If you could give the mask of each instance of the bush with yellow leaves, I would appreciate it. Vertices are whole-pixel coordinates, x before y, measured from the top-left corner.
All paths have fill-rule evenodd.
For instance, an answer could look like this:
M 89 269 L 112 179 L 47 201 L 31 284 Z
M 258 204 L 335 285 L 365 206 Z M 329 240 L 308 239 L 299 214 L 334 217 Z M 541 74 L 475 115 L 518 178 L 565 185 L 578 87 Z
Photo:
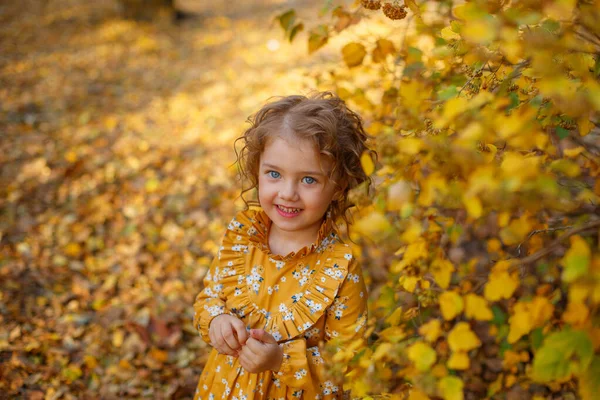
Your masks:
M 390 21 L 375 6 L 333 9 L 331 25 L 321 24 L 309 34 L 309 51 L 315 51 L 337 34 L 345 68 L 318 76 L 323 87 L 333 88 L 365 117 L 381 158 L 377 164 L 363 156 L 363 167 L 376 181 L 376 193 L 369 197 L 359 191 L 353 194 L 361 207 L 356 216 L 355 239 L 363 243 L 364 268 L 371 278 L 369 347 L 354 357 L 352 351 L 337 352 L 331 374 L 341 376 L 347 363 L 354 367 L 346 379 L 354 397 L 378 397 L 400 399 L 534 399 L 567 398 L 599 399 L 600 393 L 600 207 L 600 128 L 600 2 L 568 0 L 522 1 L 487 0 L 410 2 L 403 3 L 409 14 L 403 21 Z

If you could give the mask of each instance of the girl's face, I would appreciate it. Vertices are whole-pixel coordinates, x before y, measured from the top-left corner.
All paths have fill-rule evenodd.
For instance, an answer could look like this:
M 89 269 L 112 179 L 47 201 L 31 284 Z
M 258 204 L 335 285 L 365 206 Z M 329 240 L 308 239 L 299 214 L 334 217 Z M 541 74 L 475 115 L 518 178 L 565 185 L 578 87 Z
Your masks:
M 314 236 L 320 227 L 324 215 L 334 196 L 335 186 L 328 176 L 333 164 L 331 160 L 318 152 L 313 143 L 309 141 L 290 138 L 276 137 L 268 141 L 260 158 L 258 187 L 259 199 L 262 208 L 273 222 L 274 226 L 282 231 L 297 234 L 298 240 L 314 240 Z

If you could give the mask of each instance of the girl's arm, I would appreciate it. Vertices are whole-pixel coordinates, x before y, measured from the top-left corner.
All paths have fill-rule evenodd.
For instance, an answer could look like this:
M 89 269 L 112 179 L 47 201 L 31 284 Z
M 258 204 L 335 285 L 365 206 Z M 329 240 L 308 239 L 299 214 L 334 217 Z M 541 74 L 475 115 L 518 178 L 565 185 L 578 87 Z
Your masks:
M 204 289 L 198 294 L 193 305 L 195 313 L 193 321 L 194 325 L 206 343 L 211 344 L 209 336 L 209 329 L 211 321 L 216 317 L 224 313 L 231 314 L 226 308 L 226 298 L 223 291 L 223 286 L 219 272 L 218 263 L 218 257 L 215 257 L 212 262 L 208 271 L 203 281 L 204 285 Z
M 334 302 L 327 311 L 325 326 L 325 340 L 334 342 L 341 351 L 349 351 L 355 354 L 364 347 L 367 316 L 367 292 L 361 270 L 354 257 L 349 266 L 348 275 L 342 284 Z M 307 348 L 306 341 L 303 337 L 283 343 L 283 360 L 279 371 L 274 372 L 276 378 L 289 387 L 302 389 L 307 391 L 306 395 L 320 394 L 322 400 L 341 398 L 343 390 L 340 383 L 327 379 L 325 372 L 325 364 L 318 347 Z

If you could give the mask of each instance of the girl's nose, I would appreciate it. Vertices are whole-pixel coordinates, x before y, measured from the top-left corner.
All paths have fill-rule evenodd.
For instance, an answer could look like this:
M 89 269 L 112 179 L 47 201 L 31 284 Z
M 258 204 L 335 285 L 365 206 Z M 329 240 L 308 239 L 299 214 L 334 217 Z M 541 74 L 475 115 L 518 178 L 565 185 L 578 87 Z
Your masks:
M 296 201 L 298 196 L 296 188 L 294 184 L 290 183 L 281 188 L 278 194 L 281 199 L 287 201 Z

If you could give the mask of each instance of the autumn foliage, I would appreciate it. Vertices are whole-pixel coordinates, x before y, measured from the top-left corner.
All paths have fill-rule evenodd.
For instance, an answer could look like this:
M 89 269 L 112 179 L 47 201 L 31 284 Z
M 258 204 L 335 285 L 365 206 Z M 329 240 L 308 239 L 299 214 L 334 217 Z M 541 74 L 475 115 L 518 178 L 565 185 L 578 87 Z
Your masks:
M 355 237 L 362 244 L 365 266 L 372 279 L 370 347 L 352 360 L 350 351 L 331 354 L 337 366 L 349 362 L 355 367 L 347 381 L 355 396 L 386 397 L 398 399 L 529 399 L 570 398 L 597 399 L 600 394 L 600 207 L 600 130 L 598 126 L 600 106 L 600 5 L 598 1 L 555 0 L 533 1 L 478 0 L 465 1 L 362 1 L 353 8 L 337 7 L 330 11 L 331 22 L 311 28 L 308 49 L 313 52 L 335 38 L 341 40 L 341 54 L 349 73 L 325 74 L 321 77 L 367 118 L 380 160 L 363 157 L 363 168 L 376 180 L 376 191 L 372 196 L 360 190 L 353 194 L 361 207 L 356 216 Z M 382 23 L 392 27 L 383 35 L 373 34 Z M 391 7 L 395 10 L 396 22 L 388 18 Z M 342 368 L 332 368 L 332 373 L 342 374 Z
M 143 4 L 173 4 L 168 1 L 26 0 L 2 4 L 0 20 L 0 397 L 34 399 L 191 398 L 209 350 L 192 326 L 192 303 L 227 223 L 239 206 L 232 142 L 245 129 L 244 120 L 270 97 L 315 88 L 335 91 L 364 117 L 379 157 L 362 156 L 362 165 L 375 181 L 373 193 L 358 189 L 351 195 L 359 207 L 352 230 L 370 286 L 369 348 L 352 360 L 348 351 L 331 354 L 330 373 L 340 376 L 348 363 L 354 367 L 346 382 L 355 397 L 407 399 L 597 399 L 600 392 L 600 178 L 600 10 L 598 0 L 424 0 L 302 1 L 295 10 L 284 9 L 281 1 L 262 0 L 194 2 L 201 17 L 180 25 L 123 19 L 123 5 L 130 4 L 140 20 L 148 19 Z M 264 33 L 275 14 L 291 45 L 271 40 L 282 31 Z M 304 3 L 322 7 L 322 13 L 307 13 Z

